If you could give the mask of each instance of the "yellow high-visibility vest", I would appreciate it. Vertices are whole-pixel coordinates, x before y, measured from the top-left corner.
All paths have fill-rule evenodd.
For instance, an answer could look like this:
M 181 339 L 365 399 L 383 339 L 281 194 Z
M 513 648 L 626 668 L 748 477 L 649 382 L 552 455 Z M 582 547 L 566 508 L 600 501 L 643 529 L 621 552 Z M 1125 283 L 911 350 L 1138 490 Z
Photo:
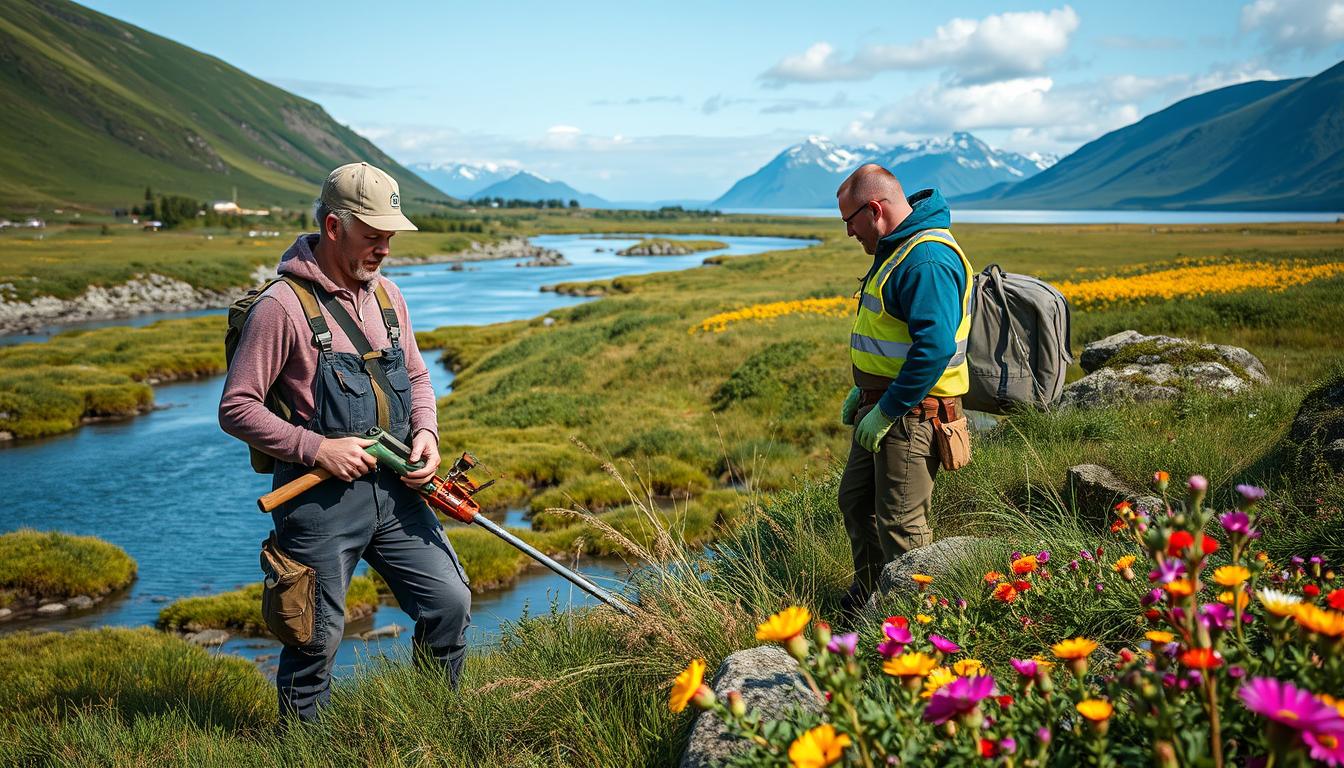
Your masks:
M 887 259 L 866 283 L 859 295 L 859 304 L 851 336 L 851 359 L 854 366 L 865 373 L 893 379 L 898 376 L 913 341 L 907 323 L 886 310 L 882 297 L 882 290 L 893 271 L 916 246 L 925 242 L 939 242 L 953 249 L 960 258 L 965 271 L 965 291 L 962 299 L 963 315 L 955 333 L 956 350 L 947 367 L 929 393 L 930 396 L 953 397 L 965 394 L 969 388 L 969 371 L 966 354 L 971 325 L 970 301 L 974 274 L 970 262 L 949 231 L 937 229 L 923 231 L 912 237 Z

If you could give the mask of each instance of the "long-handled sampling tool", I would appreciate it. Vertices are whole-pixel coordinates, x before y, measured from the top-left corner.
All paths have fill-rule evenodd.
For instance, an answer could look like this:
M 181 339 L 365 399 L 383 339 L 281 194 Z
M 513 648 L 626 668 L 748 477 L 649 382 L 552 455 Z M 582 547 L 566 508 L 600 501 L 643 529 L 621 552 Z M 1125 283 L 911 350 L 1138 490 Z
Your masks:
M 477 485 L 466 473 L 477 464 L 472 454 L 464 453 L 449 469 L 443 477 L 435 477 L 417 489 L 431 507 L 463 523 L 479 525 L 505 541 L 607 605 L 628 616 L 634 615 L 624 601 L 536 549 L 481 514 L 479 506 L 472 497 L 492 484 L 493 480 Z M 409 462 L 410 449 L 403 443 L 375 426 L 363 437 L 375 441 L 364 449 L 382 465 L 402 476 L 424 466 L 422 461 Z M 317 468 L 259 498 L 258 505 L 262 512 L 268 512 L 333 476 L 327 470 Z

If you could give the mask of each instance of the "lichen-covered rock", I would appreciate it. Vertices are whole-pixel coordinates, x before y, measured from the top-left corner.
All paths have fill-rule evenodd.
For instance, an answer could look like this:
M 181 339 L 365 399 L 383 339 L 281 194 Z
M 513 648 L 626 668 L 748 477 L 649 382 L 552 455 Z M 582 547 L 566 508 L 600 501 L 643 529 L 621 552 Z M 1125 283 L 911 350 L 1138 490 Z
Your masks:
M 1060 405 L 1089 408 L 1102 407 L 1118 403 L 1176 399 L 1186 392 L 1201 391 L 1224 395 L 1237 394 L 1270 381 L 1261 362 L 1245 349 L 1225 345 L 1205 344 L 1168 336 L 1145 336 L 1131 329 L 1085 345 L 1080 364 L 1089 374 L 1065 387 Z
M 1299 471 L 1306 478 L 1317 477 L 1323 471 L 1334 473 L 1344 472 L 1344 372 L 1339 372 L 1309 392 L 1305 397 L 1291 425 L 1287 438 L 1290 447 L 1296 454 L 1296 464 Z
M 781 718 L 798 706 L 813 712 L 820 712 L 822 704 L 806 685 L 798 673 L 797 662 L 778 646 L 766 645 L 733 653 L 723 660 L 710 685 L 722 701 L 731 689 L 739 692 L 750 710 L 758 711 L 765 720 Z M 682 768 L 706 768 L 719 765 L 746 747 L 746 742 L 729 734 L 718 716 L 702 712 L 696 716 L 687 747 L 680 764 Z
M 866 609 L 875 610 L 879 597 L 889 598 L 917 593 L 918 586 L 911 577 L 918 572 L 933 577 L 935 581 L 948 574 L 955 565 L 984 540 L 978 537 L 966 536 L 955 536 L 936 541 L 928 545 L 911 550 L 887 564 L 881 572 L 875 592 L 869 599 Z
M 1153 510 L 1160 508 L 1163 503 L 1160 498 L 1137 490 L 1116 476 L 1107 468 L 1094 464 L 1085 464 L 1070 467 L 1068 471 L 1063 496 L 1066 504 L 1077 513 L 1080 518 L 1098 530 L 1104 529 L 1114 518 L 1112 512 L 1115 505 L 1122 501 L 1129 501 L 1135 508 Z

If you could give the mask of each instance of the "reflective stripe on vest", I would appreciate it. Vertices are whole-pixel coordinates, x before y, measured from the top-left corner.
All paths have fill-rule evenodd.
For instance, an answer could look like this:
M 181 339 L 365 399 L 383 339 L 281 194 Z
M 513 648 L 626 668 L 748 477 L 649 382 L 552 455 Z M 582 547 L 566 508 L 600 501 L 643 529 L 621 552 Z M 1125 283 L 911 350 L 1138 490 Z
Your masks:
M 969 370 L 966 357 L 971 321 L 970 307 L 974 273 L 969 261 L 949 232 L 945 230 L 927 230 L 913 237 L 887 259 L 862 289 L 851 337 L 851 360 L 855 367 L 866 373 L 893 379 L 898 376 L 913 343 L 907 323 L 885 311 L 881 297 L 882 289 L 894 270 L 917 245 L 926 242 L 938 242 L 952 249 L 959 257 L 965 270 L 966 286 L 962 302 L 963 314 L 955 333 L 956 349 L 945 370 L 929 393 L 934 396 L 951 397 L 963 394 L 969 389 Z

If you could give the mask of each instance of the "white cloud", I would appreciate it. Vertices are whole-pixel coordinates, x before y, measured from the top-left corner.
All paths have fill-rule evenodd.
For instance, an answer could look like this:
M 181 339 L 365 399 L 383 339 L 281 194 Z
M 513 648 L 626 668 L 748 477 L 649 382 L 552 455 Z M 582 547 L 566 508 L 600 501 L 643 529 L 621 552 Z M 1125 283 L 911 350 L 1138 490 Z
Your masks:
M 1244 32 L 1258 32 L 1268 45 L 1271 54 L 1282 55 L 1290 52 L 1317 53 L 1344 43 L 1344 0 L 1255 0 L 1242 7 L 1241 27 Z
M 1270 69 L 1260 66 L 1253 61 L 1236 65 L 1216 67 L 1203 75 L 1188 79 L 1188 85 L 1183 95 L 1188 96 L 1246 82 L 1261 80 L 1277 80 L 1285 77 Z
M 1158 79 L 1119 78 L 1059 87 L 1051 77 L 1030 77 L 980 84 L 926 88 L 849 126 L 848 135 L 882 143 L 894 143 L 912 135 L 942 134 L 956 130 L 1009 132 L 1014 146 L 1049 152 L 1067 151 L 1082 143 L 1142 118 L 1143 111 L 1130 98 L 1142 93 L 1145 88 L 1159 86 Z
M 1068 5 L 1051 11 L 1014 12 L 991 15 L 979 20 L 956 18 L 937 28 L 932 36 L 906 45 L 868 45 L 846 60 L 829 42 L 817 42 L 801 54 L 787 56 L 759 77 L 767 87 L 780 87 L 792 83 L 870 79 L 881 71 L 945 69 L 960 83 L 980 83 L 1039 74 L 1045 71 L 1047 61 L 1065 51 L 1080 22 L 1076 12 Z
M 469 158 L 524 168 L 540 175 L 565 181 L 582 191 L 595 193 L 611 200 L 645 200 L 683 198 L 711 199 L 721 194 L 738 179 L 756 170 L 784 147 L 798 139 L 793 131 L 739 136 L 700 136 L 678 135 L 639 136 L 590 134 L 564 124 L 531 136 L 516 137 L 484 133 L 467 133 L 437 126 L 394 124 L 355 125 L 355 131 L 372 140 L 401 163 L 455 161 Z

